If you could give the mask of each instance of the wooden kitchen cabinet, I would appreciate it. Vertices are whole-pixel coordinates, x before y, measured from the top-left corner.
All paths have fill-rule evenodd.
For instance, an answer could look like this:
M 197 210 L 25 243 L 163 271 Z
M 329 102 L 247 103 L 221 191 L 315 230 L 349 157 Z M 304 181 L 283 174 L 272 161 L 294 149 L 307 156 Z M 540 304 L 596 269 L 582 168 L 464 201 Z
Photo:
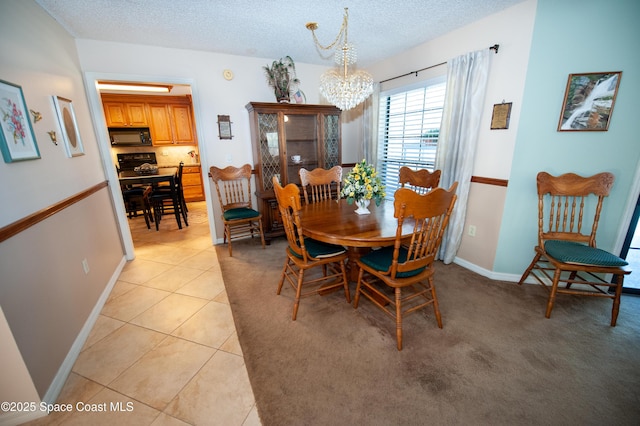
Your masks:
M 105 96 L 103 94 L 103 106 L 108 127 L 148 127 L 148 122 L 145 103 L 139 102 L 134 102 L 112 101 L 104 100 Z
M 341 110 L 334 106 L 322 105 L 268 103 L 251 102 L 245 106 L 249 112 L 254 164 L 256 175 L 256 194 L 258 201 L 258 209 L 262 213 L 264 234 L 267 239 L 284 234 L 277 204 L 273 190 L 272 177 L 277 176 L 283 186 L 290 183 L 300 184 L 298 171 L 301 167 L 310 170 L 320 167 L 327 169 L 341 164 Z M 291 156 L 300 156 L 300 161 L 294 162 Z
M 183 168 L 182 181 L 183 191 L 184 197 L 186 202 L 205 201 L 201 169 L 201 166 L 189 166 L 185 165 Z
M 197 139 L 190 96 L 163 96 L 101 94 L 107 127 L 150 127 L 153 146 L 182 145 L 197 145 Z
M 192 115 L 192 110 L 190 104 L 178 103 L 149 103 L 150 124 L 153 146 L 172 145 L 196 145 L 196 140 Z

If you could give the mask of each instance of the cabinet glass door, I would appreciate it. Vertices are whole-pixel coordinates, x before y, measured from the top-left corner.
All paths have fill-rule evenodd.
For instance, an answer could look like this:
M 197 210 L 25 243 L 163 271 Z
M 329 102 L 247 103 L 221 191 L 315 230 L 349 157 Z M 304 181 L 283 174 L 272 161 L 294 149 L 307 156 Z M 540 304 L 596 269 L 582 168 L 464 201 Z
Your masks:
M 262 180 L 262 187 L 266 190 L 273 189 L 272 179 L 276 175 L 282 184 L 280 165 L 279 136 L 278 133 L 278 114 L 260 113 L 258 116 L 258 122 L 261 164 L 262 166 L 262 172 L 260 176 Z
M 340 164 L 340 140 L 339 115 L 324 115 L 323 122 L 324 120 L 324 139 L 323 143 L 324 149 L 324 160 L 325 168 L 328 169 Z
M 311 170 L 317 168 L 319 164 L 318 157 L 318 136 L 317 115 L 302 115 L 290 114 L 284 116 L 286 145 L 287 183 L 293 183 L 300 184 L 299 169 L 304 168 Z

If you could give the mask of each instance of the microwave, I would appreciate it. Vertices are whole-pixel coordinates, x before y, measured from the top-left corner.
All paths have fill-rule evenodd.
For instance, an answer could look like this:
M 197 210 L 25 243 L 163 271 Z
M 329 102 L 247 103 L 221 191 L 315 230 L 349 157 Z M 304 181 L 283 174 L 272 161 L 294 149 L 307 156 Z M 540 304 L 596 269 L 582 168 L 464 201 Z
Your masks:
M 109 128 L 109 135 L 112 146 L 152 146 L 152 141 L 149 128 Z

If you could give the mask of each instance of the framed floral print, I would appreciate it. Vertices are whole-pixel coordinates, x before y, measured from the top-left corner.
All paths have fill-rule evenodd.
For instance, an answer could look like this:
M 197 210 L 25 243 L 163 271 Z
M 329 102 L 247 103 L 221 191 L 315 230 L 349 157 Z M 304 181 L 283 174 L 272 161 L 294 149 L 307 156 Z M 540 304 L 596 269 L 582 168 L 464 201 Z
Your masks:
M 569 74 L 560 118 L 557 131 L 607 131 L 613 111 L 622 72 L 608 72 L 573 74 Z
M 53 100 L 66 151 L 67 156 L 71 158 L 77 156 L 84 155 L 84 151 L 78 128 L 75 114 L 71 100 L 58 96 L 53 96 Z
M 0 150 L 6 163 L 40 158 L 40 154 L 28 115 L 28 111 L 21 86 L 0 80 Z

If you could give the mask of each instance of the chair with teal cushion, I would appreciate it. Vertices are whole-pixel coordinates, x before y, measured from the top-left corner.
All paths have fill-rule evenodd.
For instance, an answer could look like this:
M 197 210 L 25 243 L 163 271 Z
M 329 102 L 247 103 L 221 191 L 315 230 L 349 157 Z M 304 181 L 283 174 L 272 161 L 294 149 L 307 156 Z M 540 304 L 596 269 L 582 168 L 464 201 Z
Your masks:
M 457 197 L 455 193 L 457 186 L 457 181 L 449 190 L 435 188 L 423 195 L 408 188 L 399 188 L 394 195 L 394 215 L 397 219 L 397 228 L 394 246 L 374 250 L 356 261 L 360 269 L 354 302 L 354 308 L 358 307 L 361 295 L 368 299 L 394 319 L 396 323 L 397 350 L 402 350 L 403 340 L 403 316 L 432 305 L 438 327 L 443 328 L 434 281 L 434 262 Z M 405 222 L 412 223 L 412 234 L 402 234 L 406 226 Z M 387 288 L 393 289 L 393 297 L 387 293 Z
M 538 244 L 535 248 L 534 258 L 518 283 L 523 284 L 527 278 L 531 277 L 549 291 L 545 316 L 549 319 L 558 294 L 565 294 L 603 297 L 613 299 L 611 326 L 616 326 L 624 277 L 631 272 L 627 262 L 614 254 L 596 247 L 596 233 L 604 199 L 609 193 L 614 181 L 614 176 L 610 173 L 601 173 L 588 177 L 584 177 L 571 173 L 555 176 L 540 171 L 537 176 L 538 210 Z M 615 278 L 611 281 L 607 280 L 608 275 Z
M 337 289 L 343 288 L 347 303 L 351 302 L 345 266 L 347 255 L 345 247 L 320 242 L 304 236 L 299 213 L 301 209 L 301 198 L 299 186 L 291 183 L 282 188 L 277 177 L 273 177 L 273 186 L 288 243 L 285 262 L 277 289 L 277 294 L 280 295 L 285 279 L 296 292 L 293 307 L 292 320 L 296 320 L 301 298 L 318 294 L 324 294 Z
M 248 163 L 239 168 L 230 166 L 223 169 L 212 166 L 209 175 L 215 185 L 222 212 L 221 216 L 224 226 L 224 242 L 228 242 L 229 255 L 232 256 L 232 240 L 260 236 L 263 249 L 265 247 L 265 243 L 262 225 L 262 217 L 260 213 L 252 208 L 251 194 L 250 189 L 251 167 Z

